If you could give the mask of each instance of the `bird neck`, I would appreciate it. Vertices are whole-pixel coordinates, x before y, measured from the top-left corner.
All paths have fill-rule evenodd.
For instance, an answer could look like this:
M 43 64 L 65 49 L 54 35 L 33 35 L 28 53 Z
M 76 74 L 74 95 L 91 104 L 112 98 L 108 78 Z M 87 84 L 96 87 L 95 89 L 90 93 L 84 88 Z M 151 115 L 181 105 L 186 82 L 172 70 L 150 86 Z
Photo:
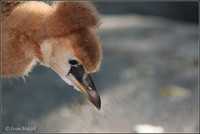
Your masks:
M 34 53 L 34 55 L 39 62 L 43 62 L 43 58 L 42 53 L 40 47 L 41 46 L 37 43 L 36 43 L 33 51 Z

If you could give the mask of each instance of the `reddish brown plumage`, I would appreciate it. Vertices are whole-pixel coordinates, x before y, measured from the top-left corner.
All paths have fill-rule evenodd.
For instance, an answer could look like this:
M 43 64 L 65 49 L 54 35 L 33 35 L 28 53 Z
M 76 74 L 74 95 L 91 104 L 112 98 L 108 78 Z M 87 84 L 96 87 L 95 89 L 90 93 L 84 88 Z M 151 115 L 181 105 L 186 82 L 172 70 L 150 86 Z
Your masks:
M 70 40 L 75 52 L 75 54 L 80 61 L 85 65 L 86 71 L 90 72 L 95 71 L 96 71 L 97 68 L 99 68 L 99 66 L 101 59 L 102 55 L 101 54 L 101 50 L 98 37 L 97 37 L 92 29 L 81 29 L 74 32 L 69 35 L 69 40 Z
M 70 33 L 71 32 L 82 28 L 93 27 L 97 26 L 99 22 L 99 17 L 94 7 L 91 3 L 83 2 L 64 2 L 66 3 L 60 2 L 62 3 L 57 3 L 53 8 L 54 12 L 52 12 L 48 15 L 44 21 L 45 21 L 45 31 L 48 37 L 58 36 L 62 36 Z
M 3 21 L 8 17 L 15 7 L 19 5 L 25 3 L 23 1 L 19 2 L 12 1 L 8 2 L 10 1 L 3 1 L 1 2 L 2 6 L 2 21 Z
M 83 64 L 87 72 L 93 72 L 97 70 L 100 64 L 101 58 L 101 51 L 100 44 L 98 38 L 95 33 L 95 28 L 99 23 L 99 19 L 98 14 L 94 7 L 91 3 L 85 2 L 58 2 L 54 5 L 52 7 L 42 2 L 25 2 L 18 6 L 13 9 L 9 13 L 5 14 L 2 25 L 2 40 L 2 73 L 3 77 L 13 77 L 26 75 L 32 68 L 37 60 L 43 62 L 43 58 L 41 51 L 41 43 L 45 40 L 51 38 L 58 38 L 63 37 L 70 41 L 74 49 L 74 52 L 77 57 Z

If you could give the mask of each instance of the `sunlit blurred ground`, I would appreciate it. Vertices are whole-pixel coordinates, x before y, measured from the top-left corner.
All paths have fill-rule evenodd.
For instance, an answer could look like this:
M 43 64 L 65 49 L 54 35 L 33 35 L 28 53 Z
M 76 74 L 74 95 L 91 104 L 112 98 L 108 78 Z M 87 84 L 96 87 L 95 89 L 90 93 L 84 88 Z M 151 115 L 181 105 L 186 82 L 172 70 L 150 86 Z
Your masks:
M 161 18 L 140 16 L 135 15 L 121 16 L 104 16 L 102 19 L 102 24 L 98 30 L 102 42 L 104 55 L 101 70 L 93 76 L 97 88 L 101 96 L 102 104 L 100 112 L 80 93 L 76 91 L 59 78 L 56 73 L 42 66 L 36 66 L 24 83 L 22 79 L 18 79 L 3 80 L 3 131 L 11 131 L 5 129 L 9 127 L 18 128 L 25 126 L 36 127 L 36 131 L 43 132 L 196 132 L 199 130 L 198 125 L 198 34 L 198 28 L 196 24 L 188 23 Z

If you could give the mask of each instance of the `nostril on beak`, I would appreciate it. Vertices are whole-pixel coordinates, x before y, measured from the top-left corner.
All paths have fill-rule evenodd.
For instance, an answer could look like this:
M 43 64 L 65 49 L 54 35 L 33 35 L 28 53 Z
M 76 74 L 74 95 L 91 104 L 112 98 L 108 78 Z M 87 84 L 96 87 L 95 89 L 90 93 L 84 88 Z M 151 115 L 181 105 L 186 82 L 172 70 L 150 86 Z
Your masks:
M 90 91 L 94 90 L 90 87 L 88 87 L 89 91 Z
M 95 105 L 97 109 L 100 109 L 101 107 L 101 102 L 100 97 L 93 82 L 91 75 L 86 73 L 85 72 L 83 68 L 84 67 L 80 65 L 76 67 L 74 66 L 72 66 L 67 76 L 66 77 L 72 82 L 74 86 L 78 88 L 79 90 L 80 91 Z

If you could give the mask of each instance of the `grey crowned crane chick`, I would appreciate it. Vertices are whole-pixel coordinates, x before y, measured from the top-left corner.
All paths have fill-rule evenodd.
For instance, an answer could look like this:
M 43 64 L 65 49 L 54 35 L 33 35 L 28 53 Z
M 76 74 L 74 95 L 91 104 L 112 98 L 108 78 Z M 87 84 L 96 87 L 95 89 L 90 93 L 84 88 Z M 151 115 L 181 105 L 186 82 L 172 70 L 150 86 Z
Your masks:
M 45 66 L 50 68 L 54 71 L 66 82 L 70 85 L 73 85 L 77 90 L 81 92 L 100 110 L 101 104 L 100 97 L 91 78 L 90 74 L 97 71 L 100 67 L 102 56 L 102 51 L 100 42 L 95 30 L 99 25 L 99 15 L 93 4 L 88 2 L 57 2 L 51 6 L 42 2 L 31 1 L 29 2 L 2 2 L 2 10 L 3 8 L 2 18 L 2 77 L 6 78 L 26 76 L 29 73 L 37 62 L 38 62 Z

